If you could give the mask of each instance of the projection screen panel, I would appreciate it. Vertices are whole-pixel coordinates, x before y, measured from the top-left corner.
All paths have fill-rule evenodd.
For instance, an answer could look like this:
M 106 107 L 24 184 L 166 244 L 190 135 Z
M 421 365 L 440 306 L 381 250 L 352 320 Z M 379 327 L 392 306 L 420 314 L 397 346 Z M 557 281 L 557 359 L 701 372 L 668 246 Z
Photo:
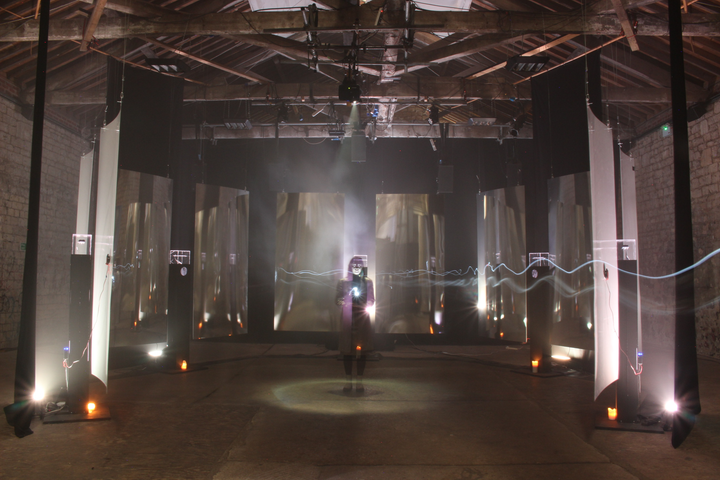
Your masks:
M 376 296 L 375 331 L 379 333 L 422 333 L 435 334 L 444 332 L 444 288 L 441 275 L 444 271 L 444 204 L 442 196 L 423 194 L 382 194 L 376 196 Z
M 114 120 L 101 130 L 98 173 L 98 192 L 96 204 L 96 215 L 93 279 L 93 301 L 91 355 L 91 373 L 99 379 L 107 386 L 108 374 L 108 358 L 110 327 L 110 300 L 111 286 L 107 284 L 111 279 L 108 271 L 107 260 L 108 256 L 112 262 L 113 248 L 113 240 L 115 221 L 115 209 L 118 168 L 118 156 L 121 113 Z
M 335 302 L 337 282 L 343 277 L 344 213 L 344 195 L 336 193 L 279 193 L 277 197 L 276 266 L 274 329 L 285 331 L 340 331 L 340 311 Z
M 525 197 L 523 185 L 485 192 L 477 196 L 478 214 L 478 293 L 479 331 L 480 336 L 524 343 L 527 339 L 526 300 L 526 276 L 522 273 L 526 267 Z
M 110 345 L 114 347 L 156 344 L 157 349 L 163 349 L 167 340 L 168 277 L 168 261 L 170 240 L 171 216 L 172 179 L 122 169 L 118 172 L 114 251 L 115 264 L 112 291 L 111 328 Z
M 615 196 L 615 179 L 612 130 L 593 114 L 588 106 L 587 111 L 590 148 L 590 164 L 593 246 L 595 294 L 595 399 L 608 386 L 619 378 L 619 333 L 618 315 L 619 309 L 618 260 L 619 254 L 618 249 Z M 598 262 L 603 262 L 602 268 Z
M 563 355 L 579 350 L 589 353 L 594 349 L 594 294 L 593 265 L 589 264 L 582 268 L 577 268 L 593 259 L 592 224 L 592 212 L 590 198 L 590 180 L 588 172 L 548 179 L 549 214 L 549 237 L 550 254 L 558 268 L 553 269 L 554 288 L 553 292 L 551 344 L 562 348 L 552 350 Z
M 196 184 L 195 243 L 196 260 L 194 266 L 193 305 L 194 305 L 193 338 L 198 339 L 229 336 L 247 333 L 248 245 L 249 195 L 247 191 L 210 185 Z

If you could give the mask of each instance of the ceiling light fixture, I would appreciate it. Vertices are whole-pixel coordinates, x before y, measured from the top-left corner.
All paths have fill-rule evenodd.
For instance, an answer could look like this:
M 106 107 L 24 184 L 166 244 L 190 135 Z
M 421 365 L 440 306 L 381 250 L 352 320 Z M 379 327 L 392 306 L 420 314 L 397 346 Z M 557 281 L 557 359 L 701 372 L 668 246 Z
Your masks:
M 350 103 L 356 104 L 360 101 L 361 95 L 361 90 L 354 77 L 350 76 L 347 76 L 340 85 L 338 89 L 338 97 L 340 101 L 344 101 Z
M 252 129 L 252 125 L 249 119 L 224 119 L 223 122 L 226 128 L 230 130 L 248 130 Z
M 145 59 L 146 64 L 157 71 L 162 73 L 185 74 L 190 73 L 190 67 L 182 61 L 178 59 L 149 58 L 148 58 Z
M 535 73 L 541 71 L 549 61 L 549 57 L 545 56 L 522 56 L 518 55 L 507 60 L 505 69 L 516 72 L 524 72 Z
M 468 125 L 477 126 L 483 126 L 494 125 L 498 119 L 494 118 L 487 117 L 485 118 L 470 118 L 468 122 L 470 124 Z

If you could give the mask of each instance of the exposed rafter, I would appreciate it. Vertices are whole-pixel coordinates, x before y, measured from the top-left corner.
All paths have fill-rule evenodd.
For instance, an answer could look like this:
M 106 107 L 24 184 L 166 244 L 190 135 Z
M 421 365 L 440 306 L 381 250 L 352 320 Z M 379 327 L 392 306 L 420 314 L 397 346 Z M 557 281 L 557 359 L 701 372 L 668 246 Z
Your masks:
M 532 124 L 529 84 L 502 68 L 504 60 L 523 51 L 527 55 L 545 50 L 550 70 L 592 50 L 601 50 L 599 74 L 609 118 L 619 137 L 650 127 L 667 107 L 669 82 L 666 7 L 660 0 L 602 0 L 588 2 L 549 0 L 473 0 L 469 11 L 425 11 L 426 4 L 418 2 L 414 16 L 403 0 L 320 0 L 319 11 L 304 9 L 277 10 L 274 0 L 262 3 L 262 10 L 253 13 L 249 0 L 194 0 L 167 2 L 152 0 L 53 0 L 47 101 L 73 121 L 99 118 L 104 100 L 106 62 L 100 52 L 143 69 L 147 55 L 167 58 L 182 56 L 191 69 L 184 77 L 186 103 L 219 102 L 215 105 L 187 107 L 196 116 L 214 115 L 221 102 L 253 101 L 253 125 L 273 124 L 278 101 L 292 107 L 291 120 L 342 121 L 347 109 L 336 103 L 338 117 L 326 118 L 312 116 L 320 106 L 337 100 L 337 84 L 343 79 L 349 59 L 342 32 L 356 32 L 363 109 L 378 136 L 404 134 L 395 126 L 427 123 L 427 106 L 439 106 L 441 122 L 465 126 L 469 118 L 497 117 L 500 123 L 508 124 L 521 107 L 528 115 L 527 124 Z M 720 0 L 692 1 L 688 1 L 684 19 L 687 101 L 700 102 L 720 92 L 716 81 L 720 73 Z M 0 13 L 0 77 L 16 91 L 20 101 L 32 101 L 37 23 L 32 19 L 36 2 L 24 0 L 5 5 Z M 393 48 L 410 31 L 415 40 Z M 81 53 L 77 47 L 84 39 L 89 51 Z
M 611 0 L 612 3 L 623 30 L 623 32 L 630 46 L 632 51 L 638 51 L 639 47 L 631 21 L 626 10 L 625 1 L 623 0 Z
M 428 12 L 418 11 L 414 18 L 414 29 L 423 31 L 449 31 L 482 34 L 507 33 L 510 24 L 515 35 L 541 34 L 548 33 L 564 34 L 568 33 L 617 36 L 622 30 L 619 20 L 602 15 L 552 14 L 537 15 L 519 12 Z M 165 18 L 163 22 L 156 22 L 140 19 L 129 24 L 122 18 L 102 18 L 93 35 L 99 39 L 119 38 L 142 35 L 152 36 L 181 35 L 189 31 L 199 35 L 232 35 L 266 33 L 293 33 L 307 31 L 302 14 L 298 12 L 258 12 L 210 14 L 192 18 L 179 14 L 174 18 Z M 318 31 L 342 32 L 350 28 L 359 31 L 371 31 L 405 28 L 404 17 L 396 12 L 388 12 L 379 26 L 375 24 L 376 16 L 372 10 L 360 7 L 334 11 L 318 11 Z M 720 14 L 685 14 L 683 18 L 685 36 L 720 36 Z M 14 21 L 0 26 L 0 42 L 34 41 L 39 35 L 39 21 L 29 20 L 19 25 Z M 82 40 L 85 21 L 80 18 L 51 22 L 48 38 L 52 41 L 67 40 Z M 638 19 L 636 36 L 667 36 L 667 22 L 663 18 L 646 15 Z
M 87 51 L 88 45 L 93 38 L 94 34 L 104 10 L 107 0 L 96 0 L 94 8 L 89 20 L 88 20 L 86 28 L 81 41 L 80 50 L 84 52 Z
M 263 84 L 272 83 L 270 80 L 257 74 L 244 70 L 229 67 L 210 61 L 198 56 L 173 47 L 172 46 L 148 37 L 139 37 L 144 41 L 152 44 L 184 57 L 189 58 L 198 62 L 237 76 L 256 82 Z
M 551 41 L 546 44 L 524 53 L 524 55 L 535 55 L 546 51 L 553 47 L 570 41 L 579 35 L 574 34 L 569 34 Z M 508 62 L 502 62 L 500 63 L 469 76 L 468 79 L 475 79 L 493 72 L 506 66 Z

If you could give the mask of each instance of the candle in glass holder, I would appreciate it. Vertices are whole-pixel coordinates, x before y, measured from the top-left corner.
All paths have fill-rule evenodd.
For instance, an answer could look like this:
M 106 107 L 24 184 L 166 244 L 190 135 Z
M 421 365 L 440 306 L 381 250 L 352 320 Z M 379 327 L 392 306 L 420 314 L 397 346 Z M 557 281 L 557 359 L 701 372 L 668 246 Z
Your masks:
M 617 408 L 614 408 L 608 407 L 608 419 L 611 420 L 616 420 L 617 418 Z
M 531 363 L 532 367 L 532 371 L 533 373 L 537 373 L 538 371 L 539 361 L 537 360 L 532 360 Z

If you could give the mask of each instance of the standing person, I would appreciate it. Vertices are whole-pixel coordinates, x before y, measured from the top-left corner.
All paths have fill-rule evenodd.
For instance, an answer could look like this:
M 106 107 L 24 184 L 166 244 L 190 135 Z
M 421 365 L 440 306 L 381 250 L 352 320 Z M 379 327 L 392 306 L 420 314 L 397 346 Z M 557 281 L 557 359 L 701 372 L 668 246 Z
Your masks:
M 339 343 L 339 349 L 344 358 L 344 365 L 347 381 L 342 391 L 347 392 L 352 391 L 352 373 L 353 357 L 357 358 L 356 392 L 365 392 L 362 380 L 368 352 L 373 351 L 373 337 L 372 326 L 368 309 L 374 305 L 374 293 L 373 282 L 367 276 L 367 257 L 356 255 L 349 261 L 347 277 L 338 283 L 336 297 L 336 303 L 342 307 L 342 325 Z

